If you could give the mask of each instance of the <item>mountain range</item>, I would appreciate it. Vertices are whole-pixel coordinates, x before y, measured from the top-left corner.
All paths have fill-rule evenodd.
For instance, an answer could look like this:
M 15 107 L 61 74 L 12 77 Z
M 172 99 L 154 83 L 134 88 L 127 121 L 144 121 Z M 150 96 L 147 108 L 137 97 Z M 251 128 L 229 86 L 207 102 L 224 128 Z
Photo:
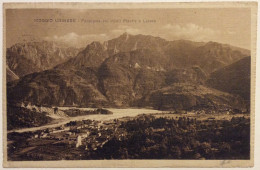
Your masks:
M 7 100 L 9 104 L 29 103 L 37 105 L 56 106 L 108 107 L 151 107 L 163 110 L 188 110 L 196 108 L 212 108 L 219 109 L 228 108 L 243 109 L 247 107 L 248 95 L 250 95 L 250 87 L 247 82 L 250 82 L 250 51 L 245 49 L 240 48 L 214 42 L 195 42 L 184 40 L 168 41 L 161 38 L 148 35 L 131 35 L 126 33 L 116 38 L 103 43 L 97 42 L 93 42 L 84 49 L 68 48 L 59 48 L 49 42 L 32 43 L 38 45 L 15 45 L 7 50 L 7 56 L 8 72 L 11 76 L 11 72 L 20 77 L 9 78 L 10 81 L 7 86 Z M 243 81 L 247 81 L 245 87 Z
M 40 41 L 42 42 L 34 42 L 18 43 L 14 45 L 7 49 L 6 56 L 7 65 L 10 70 L 19 77 L 22 77 L 26 75 L 31 73 L 38 72 L 52 68 L 58 64 L 62 63 L 73 57 L 78 53 L 80 49 L 65 46 L 59 43 L 44 41 Z

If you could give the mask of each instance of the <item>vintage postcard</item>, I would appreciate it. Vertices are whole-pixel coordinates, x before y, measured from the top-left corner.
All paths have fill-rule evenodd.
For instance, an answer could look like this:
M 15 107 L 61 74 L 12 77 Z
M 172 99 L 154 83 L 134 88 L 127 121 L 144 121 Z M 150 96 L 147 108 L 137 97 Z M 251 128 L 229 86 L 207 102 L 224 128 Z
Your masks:
M 4 3 L 3 87 L 4 167 L 250 167 L 254 166 L 254 115 L 256 40 L 257 2 L 214 2 L 209 3 Z

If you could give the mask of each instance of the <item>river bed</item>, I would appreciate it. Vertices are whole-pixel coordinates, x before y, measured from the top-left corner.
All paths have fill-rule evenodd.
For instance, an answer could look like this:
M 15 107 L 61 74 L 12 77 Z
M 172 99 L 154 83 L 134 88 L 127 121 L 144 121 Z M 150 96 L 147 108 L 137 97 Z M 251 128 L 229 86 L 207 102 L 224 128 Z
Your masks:
M 141 114 L 146 114 L 163 113 L 163 111 L 155 110 L 152 109 L 138 108 L 119 109 L 115 108 L 105 108 L 108 110 L 113 112 L 113 114 L 106 114 L 108 115 L 102 114 L 98 114 L 88 115 L 73 117 L 67 117 L 60 119 L 54 121 L 53 123 L 37 127 L 25 128 L 13 130 L 8 131 L 8 133 L 15 132 L 21 133 L 26 132 L 31 132 L 44 129 L 57 127 L 65 124 L 71 121 L 76 121 L 87 120 L 87 119 L 99 121 L 104 121 L 126 117 L 134 117 Z M 88 110 L 92 110 L 95 108 L 79 108 L 71 107 L 73 108 L 65 107 L 61 107 L 58 109 L 62 110 L 73 109 Z

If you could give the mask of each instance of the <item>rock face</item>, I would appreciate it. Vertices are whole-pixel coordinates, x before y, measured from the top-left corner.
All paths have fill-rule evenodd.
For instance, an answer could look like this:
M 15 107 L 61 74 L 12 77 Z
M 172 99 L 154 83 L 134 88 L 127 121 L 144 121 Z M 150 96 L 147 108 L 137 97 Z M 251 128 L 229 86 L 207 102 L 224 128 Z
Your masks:
M 211 42 L 207 43 L 200 43 L 182 40 L 176 41 L 167 41 L 158 37 L 124 34 L 117 38 L 103 43 L 95 42 L 91 43 L 87 47 L 72 58 L 64 62 L 57 65 L 52 69 L 30 74 L 23 77 L 18 81 L 13 81 L 8 84 L 8 103 L 14 103 L 29 102 L 33 104 L 42 105 L 70 106 L 75 105 L 87 107 L 97 107 L 106 106 L 117 107 L 129 106 L 152 107 L 162 109 L 186 109 L 196 107 L 203 107 L 208 104 L 213 107 L 233 107 L 244 106 L 243 99 L 233 95 L 225 93 L 205 87 L 205 83 L 211 73 L 233 63 L 246 56 L 246 50 L 242 50 L 231 46 Z
M 215 88 L 219 90 L 233 94 L 237 94 L 244 98 L 249 104 L 250 102 L 250 78 L 251 66 L 250 68 L 251 63 L 251 59 L 250 57 L 246 57 L 230 65 L 220 69 L 212 73 L 211 73 L 210 77 L 207 81 L 207 85 L 211 87 Z
M 75 56 L 79 51 L 80 50 L 75 48 L 69 47 L 63 47 L 63 46 L 53 42 L 41 41 L 42 42 L 37 42 L 19 43 L 14 45 L 7 49 L 6 57 L 7 63 L 9 67 L 14 73 L 20 77 L 32 73 L 41 71 L 52 68 L 58 64 L 62 63 Z

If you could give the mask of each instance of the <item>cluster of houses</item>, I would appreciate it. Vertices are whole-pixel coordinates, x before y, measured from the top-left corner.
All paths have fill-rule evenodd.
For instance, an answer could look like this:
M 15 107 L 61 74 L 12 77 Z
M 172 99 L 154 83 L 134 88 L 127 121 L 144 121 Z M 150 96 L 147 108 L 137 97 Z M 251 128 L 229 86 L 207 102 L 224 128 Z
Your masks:
M 238 109 L 226 108 L 220 108 L 216 109 L 212 108 L 205 109 L 205 108 L 203 109 L 193 109 L 188 111 L 186 110 L 182 110 L 170 111 L 169 114 L 185 114 L 192 115 L 209 114 L 224 114 L 229 115 L 243 113 L 247 113 L 248 111 L 244 109 L 242 110 Z
M 75 121 L 71 121 L 66 124 L 62 125 L 58 127 L 50 128 L 43 130 L 35 131 L 32 137 L 34 139 L 39 138 L 43 139 L 54 140 L 60 143 L 64 143 L 68 144 L 77 148 L 81 147 L 85 147 L 85 150 L 97 150 L 98 147 L 103 147 L 103 145 L 109 141 L 112 137 L 116 136 L 121 139 L 121 138 L 126 135 L 122 133 L 123 132 L 118 129 L 118 121 L 117 119 L 104 122 L 102 121 L 97 121 L 91 120 L 87 119 L 89 120 Z

